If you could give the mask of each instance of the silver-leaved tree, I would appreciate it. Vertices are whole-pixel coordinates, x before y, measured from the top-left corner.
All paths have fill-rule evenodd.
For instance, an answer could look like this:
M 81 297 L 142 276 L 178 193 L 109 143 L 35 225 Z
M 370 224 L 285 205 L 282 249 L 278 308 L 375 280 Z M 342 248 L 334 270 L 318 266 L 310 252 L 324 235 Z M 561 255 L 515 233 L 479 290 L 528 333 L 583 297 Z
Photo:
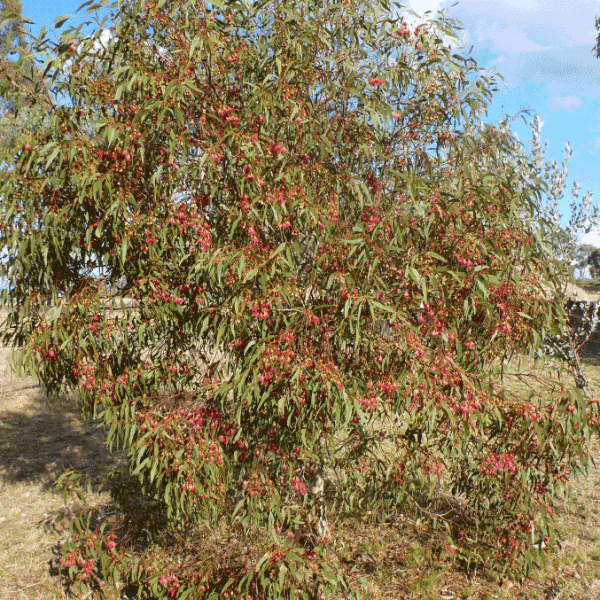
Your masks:
M 569 142 L 565 146 L 565 158 L 560 166 L 556 160 L 550 161 L 545 158 L 548 143 L 542 144 L 542 132 L 543 122 L 537 114 L 530 124 L 532 128 L 531 154 L 533 170 L 541 176 L 546 183 L 546 191 L 540 203 L 540 212 L 549 230 L 550 238 L 552 242 L 552 251 L 567 270 L 573 265 L 581 249 L 581 237 L 590 231 L 597 230 L 600 225 L 600 206 L 593 203 L 593 193 L 589 190 L 580 200 L 580 186 L 577 182 L 573 183 L 569 205 L 570 213 L 568 222 L 563 226 L 560 202 L 564 196 L 568 174 L 568 168 L 572 155 L 572 151 Z

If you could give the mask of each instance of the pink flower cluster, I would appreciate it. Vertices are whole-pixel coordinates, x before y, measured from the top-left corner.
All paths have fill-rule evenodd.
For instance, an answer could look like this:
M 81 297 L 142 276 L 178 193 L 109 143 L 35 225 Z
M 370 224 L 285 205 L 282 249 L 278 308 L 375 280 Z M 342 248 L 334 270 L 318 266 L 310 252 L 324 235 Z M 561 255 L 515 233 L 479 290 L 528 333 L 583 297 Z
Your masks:
M 507 452 L 501 456 L 496 454 L 489 455 L 484 461 L 484 464 L 478 467 L 478 471 L 490 475 L 495 475 L 500 472 L 515 473 L 517 470 L 517 466 L 515 462 L 516 456 Z
M 298 477 L 293 477 L 292 480 L 293 486 L 296 491 L 304 495 L 308 494 L 308 490 Z
M 280 144 L 272 143 L 270 149 L 273 155 L 276 157 L 289 152 L 287 148 L 284 146 Z
M 256 318 L 260 320 L 265 320 L 269 318 L 270 314 L 270 305 L 268 301 L 260 301 L 252 304 L 251 309 L 252 315 Z

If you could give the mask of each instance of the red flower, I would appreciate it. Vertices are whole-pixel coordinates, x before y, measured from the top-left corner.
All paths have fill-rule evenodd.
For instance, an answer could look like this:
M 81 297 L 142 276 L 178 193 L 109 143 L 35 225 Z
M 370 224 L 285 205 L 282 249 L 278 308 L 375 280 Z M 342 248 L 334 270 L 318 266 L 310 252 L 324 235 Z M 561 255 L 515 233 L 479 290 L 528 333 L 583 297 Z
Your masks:
M 383 85 L 383 80 L 382 80 L 379 78 L 375 78 L 371 77 L 370 79 L 369 77 L 369 83 L 374 86 L 379 86 Z
M 288 153 L 288 149 L 282 145 L 274 143 L 272 143 L 271 146 L 271 152 L 272 152 L 274 156 L 278 157 L 279 155 Z

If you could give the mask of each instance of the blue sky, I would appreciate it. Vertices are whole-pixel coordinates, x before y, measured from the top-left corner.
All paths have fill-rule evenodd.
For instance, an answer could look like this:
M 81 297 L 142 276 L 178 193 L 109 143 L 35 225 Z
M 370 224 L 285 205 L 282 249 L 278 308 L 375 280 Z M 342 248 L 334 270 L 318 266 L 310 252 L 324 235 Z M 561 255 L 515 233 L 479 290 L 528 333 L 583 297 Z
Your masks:
M 483 69 L 495 68 L 505 78 L 506 90 L 496 95 L 487 120 L 494 121 L 505 113 L 514 114 L 523 108 L 530 109 L 544 120 L 543 138 L 550 141 L 547 156 L 552 159 L 562 160 L 564 144 L 569 141 L 573 151 L 562 215 L 567 218 L 572 181 L 578 181 L 581 186 L 581 197 L 588 190 L 595 192 L 595 199 L 600 200 L 600 62 L 592 53 L 596 33 L 594 25 L 596 15 L 600 15 L 600 0 L 458 0 L 405 0 L 406 6 L 421 15 L 427 10 L 444 9 L 464 24 L 463 40 L 467 47 L 473 45 L 472 55 Z M 84 0 L 23 0 L 24 15 L 37 23 L 36 31 L 42 25 L 50 26 L 57 16 L 75 12 Z M 530 139 L 530 129 L 524 126 L 515 126 L 522 140 Z
M 488 119 L 493 121 L 504 113 L 513 114 L 524 108 L 539 114 L 544 122 L 543 138 L 549 141 L 547 157 L 562 161 L 564 144 L 569 141 L 573 151 L 569 169 L 567 192 L 561 204 L 564 222 L 569 213 L 570 192 L 573 180 L 581 184 L 580 199 L 587 190 L 594 191 L 596 201 L 600 201 L 600 63 L 592 52 L 596 37 L 595 18 L 600 12 L 600 0 L 458 0 L 405 0 L 410 8 L 420 15 L 425 11 L 443 9 L 464 24 L 463 41 L 469 46 L 473 45 L 473 56 L 483 69 L 495 69 L 505 78 L 506 90 L 496 95 Z M 522 140 L 530 139 L 530 129 L 519 125 L 517 129 Z

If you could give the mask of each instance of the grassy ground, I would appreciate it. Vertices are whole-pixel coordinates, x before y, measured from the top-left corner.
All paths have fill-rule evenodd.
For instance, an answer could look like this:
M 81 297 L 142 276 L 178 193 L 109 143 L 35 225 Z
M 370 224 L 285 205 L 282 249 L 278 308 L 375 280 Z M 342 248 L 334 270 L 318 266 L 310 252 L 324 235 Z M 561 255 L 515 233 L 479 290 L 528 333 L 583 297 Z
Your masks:
M 54 528 L 54 523 L 66 509 L 62 496 L 53 490 L 53 485 L 59 475 L 66 469 L 73 469 L 92 477 L 101 475 L 111 468 L 114 461 L 105 450 L 105 433 L 92 424 L 83 424 L 73 404 L 59 401 L 48 406 L 45 395 L 35 381 L 29 378 L 17 378 L 7 370 L 10 353 L 9 349 L 0 349 L 0 599 L 5 600 L 52 600 L 65 597 L 57 577 L 50 575 L 56 563 L 55 550 L 62 533 Z
M 64 534 L 54 526 L 59 516 L 76 506 L 65 506 L 62 496 L 52 489 L 56 478 L 67 468 L 92 477 L 101 476 L 113 467 L 118 458 L 108 456 L 105 446 L 105 432 L 93 424 L 81 422 L 74 404 L 67 401 L 48 404 L 42 390 L 33 379 L 19 378 L 8 371 L 9 349 L 0 349 L 0 600 L 55 600 L 67 598 L 57 575 L 57 547 Z M 593 470 L 576 484 L 572 500 L 557 503 L 557 512 L 562 533 L 562 547 L 549 558 L 546 567 L 522 582 L 500 579 L 494 582 L 480 575 L 468 577 L 457 565 L 439 557 L 423 523 L 413 518 L 390 525 L 355 524 L 351 526 L 335 523 L 335 529 L 343 532 L 333 543 L 333 548 L 343 563 L 354 566 L 370 583 L 369 597 L 376 599 L 417 599 L 580 600 L 600 598 L 600 474 Z M 600 393 L 600 358 L 587 357 L 583 366 L 594 390 Z M 595 443 L 592 449 L 596 462 L 600 465 L 600 443 Z

